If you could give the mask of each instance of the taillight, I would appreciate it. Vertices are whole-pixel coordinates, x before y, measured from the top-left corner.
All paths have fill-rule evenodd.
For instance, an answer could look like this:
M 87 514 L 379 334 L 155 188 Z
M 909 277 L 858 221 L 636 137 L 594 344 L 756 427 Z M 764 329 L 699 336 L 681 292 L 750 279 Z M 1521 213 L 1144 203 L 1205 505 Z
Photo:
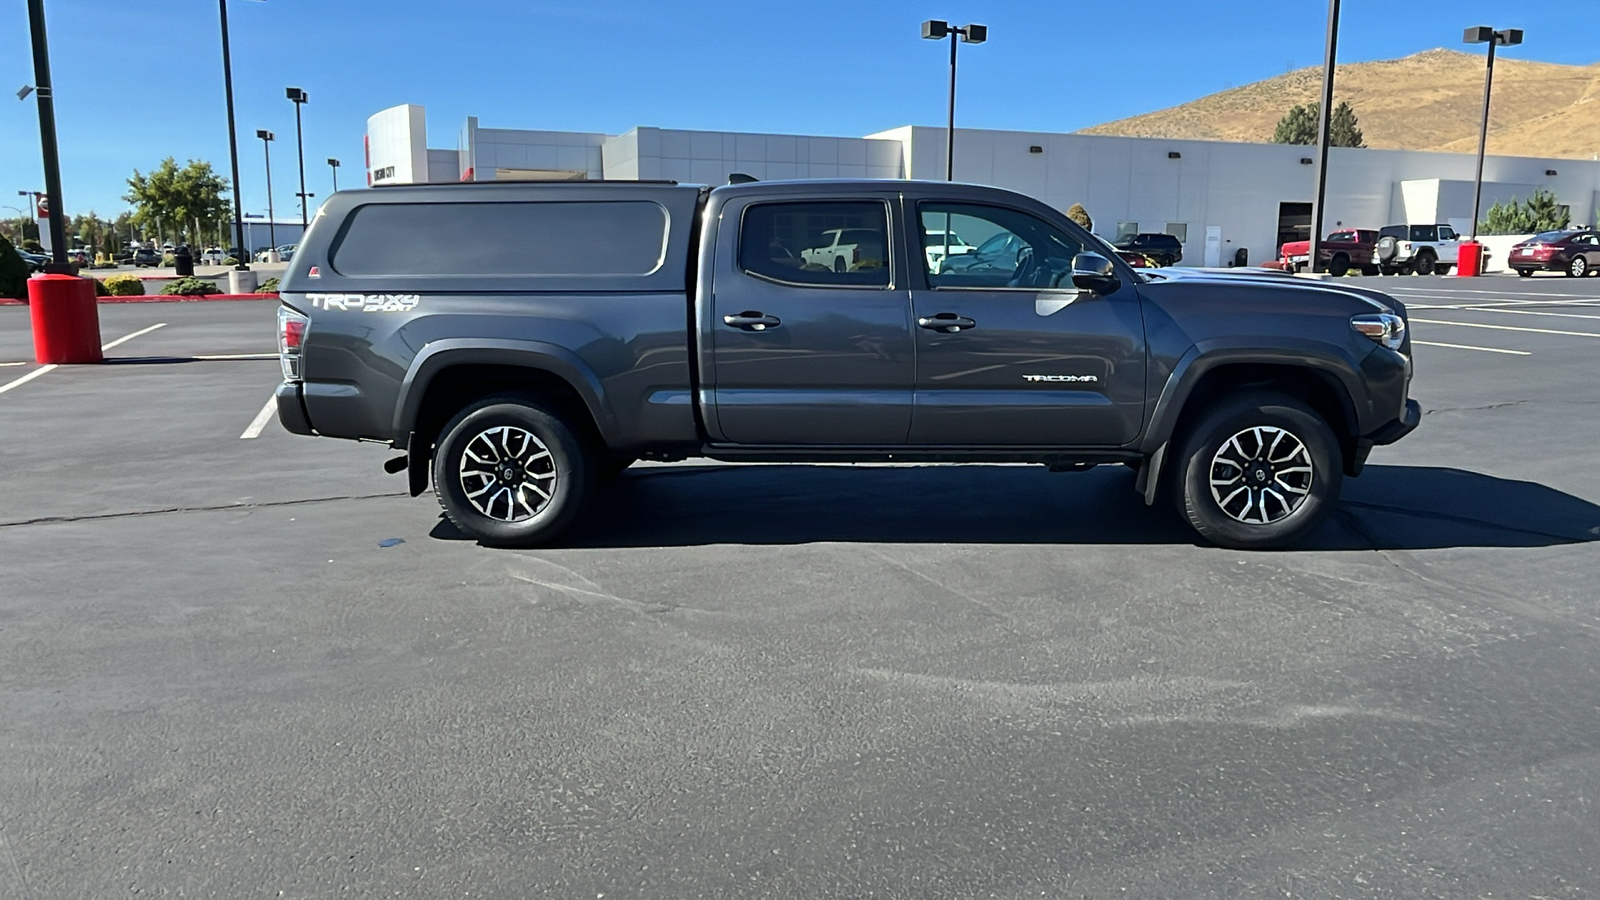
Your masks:
M 304 338 L 310 318 L 287 306 L 280 306 L 278 313 L 278 346 L 283 377 L 287 381 L 300 381 L 300 360 Z

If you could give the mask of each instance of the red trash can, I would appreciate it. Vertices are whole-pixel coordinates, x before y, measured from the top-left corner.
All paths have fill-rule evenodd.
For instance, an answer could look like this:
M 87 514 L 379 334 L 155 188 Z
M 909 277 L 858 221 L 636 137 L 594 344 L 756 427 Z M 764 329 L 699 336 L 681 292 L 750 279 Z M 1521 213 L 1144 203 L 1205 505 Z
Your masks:
M 1477 276 L 1481 273 L 1482 265 L 1482 253 L 1483 245 L 1475 241 L 1461 241 L 1458 248 L 1458 264 L 1456 270 L 1457 275 L 1463 277 L 1472 277 Z
M 29 278 L 28 291 L 36 360 L 42 364 L 100 363 L 103 359 L 94 284 L 91 280 L 63 274 L 46 274 Z

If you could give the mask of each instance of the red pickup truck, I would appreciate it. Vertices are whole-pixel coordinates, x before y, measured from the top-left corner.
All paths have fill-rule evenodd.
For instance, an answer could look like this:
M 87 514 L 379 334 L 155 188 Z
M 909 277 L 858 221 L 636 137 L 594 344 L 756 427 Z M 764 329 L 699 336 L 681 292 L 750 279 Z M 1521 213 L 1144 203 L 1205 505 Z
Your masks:
M 1379 236 L 1377 230 L 1357 229 L 1342 229 L 1332 232 L 1319 246 L 1317 271 L 1326 271 L 1335 276 L 1341 276 L 1355 268 L 1365 275 L 1378 275 L 1380 270 L 1374 261 L 1375 246 Z M 1283 268 L 1289 271 L 1306 271 L 1311 246 L 1308 240 L 1287 242 L 1281 246 L 1280 256 Z

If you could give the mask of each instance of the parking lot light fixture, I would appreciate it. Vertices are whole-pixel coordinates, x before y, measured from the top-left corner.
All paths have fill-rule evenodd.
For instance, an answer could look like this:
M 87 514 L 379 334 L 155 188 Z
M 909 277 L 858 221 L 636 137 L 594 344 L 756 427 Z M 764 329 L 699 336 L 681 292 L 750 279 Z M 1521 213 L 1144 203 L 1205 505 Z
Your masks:
M 955 26 L 940 20 L 927 20 L 922 25 L 922 38 L 932 40 L 941 40 L 947 37 L 950 41 L 950 59 L 947 131 L 946 181 L 953 181 L 953 157 L 954 115 L 956 86 L 957 40 L 975 44 L 987 41 L 987 26 L 978 24 Z
M 300 188 L 299 194 L 302 216 L 302 236 L 308 225 L 308 217 L 307 200 L 310 195 L 306 193 L 305 182 L 302 126 L 301 117 L 301 108 L 308 100 L 308 93 L 297 87 L 288 87 L 286 91 L 286 97 L 295 104 L 296 119 L 297 151 L 298 155 Z
M 275 140 L 275 135 L 270 131 L 258 128 L 256 135 L 263 143 L 266 167 L 267 200 L 269 233 L 269 243 L 272 248 L 276 249 L 275 230 L 275 223 L 270 172 L 270 142 Z M 241 250 L 249 252 L 241 244 Z
M 327 163 L 330 167 L 332 171 L 333 188 L 334 193 L 338 191 L 337 182 L 337 171 L 341 164 L 337 158 L 328 158 Z
M 1485 26 L 1474 26 L 1464 30 L 1463 42 L 1469 44 L 1488 43 L 1488 49 L 1479 146 L 1477 155 L 1472 222 L 1472 240 L 1476 241 L 1479 222 L 1481 191 L 1491 97 L 1494 65 L 1497 46 L 1516 46 L 1522 43 L 1524 32 L 1520 29 L 1504 29 L 1498 30 Z

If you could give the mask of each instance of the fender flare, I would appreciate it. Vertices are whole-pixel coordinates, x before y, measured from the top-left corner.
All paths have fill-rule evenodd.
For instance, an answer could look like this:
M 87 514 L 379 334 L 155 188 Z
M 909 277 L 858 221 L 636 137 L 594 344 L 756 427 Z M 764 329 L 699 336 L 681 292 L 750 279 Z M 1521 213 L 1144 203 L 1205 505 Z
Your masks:
M 600 379 L 584 361 L 571 351 L 554 344 L 538 341 L 472 338 L 468 339 L 447 339 L 428 343 L 414 358 L 401 384 L 392 422 L 392 434 L 403 437 L 408 446 L 423 398 L 431 381 L 445 369 L 460 365 L 505 365 L 543 371 L 562 379 L 578 393 L 604 439 L 611 444 L 617 435 L 616 419 Z
M 1359 425 L 1366 392 L 1359 372 L 1360 360 L 1351 358 L 1345 349 L 1336 345 L 1310 339 L 1283 337 L 1264 345 L 1260 337 L 1227 337 L 1201 341 L 1191 346 L 1178 361 L 1163 387 L 1139 446 L 1141 452 L 1150 454 L 1172 439 L 1177 423 L 1194 388 L 1207 373 L 1222 366 L 1236 364 L 1265 364 L 1306 369 L 1332 379 L 1342 390 L 1352 428 Z

